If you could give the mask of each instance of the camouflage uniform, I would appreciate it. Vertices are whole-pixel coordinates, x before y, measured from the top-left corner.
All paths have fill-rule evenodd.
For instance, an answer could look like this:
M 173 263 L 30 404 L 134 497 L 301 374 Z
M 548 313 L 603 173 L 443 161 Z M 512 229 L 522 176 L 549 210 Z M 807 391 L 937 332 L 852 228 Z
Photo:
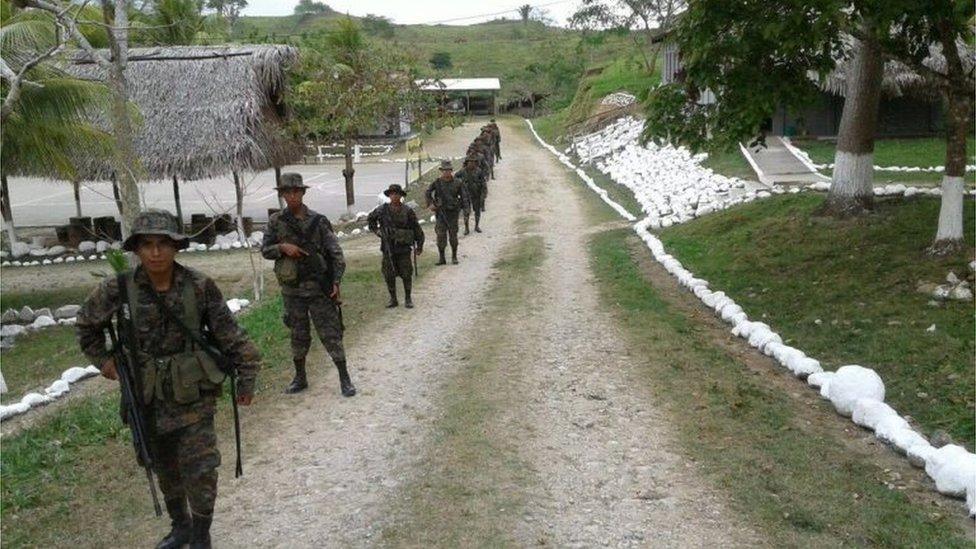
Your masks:
M 461 208 L 468 201 L 466 188 L 448 172 L 447 176 L 442 175 L 429 186 L 425 193 L 427 206 L 435 205 L 437 209 L 435 231 L 437 239 L 437 245 L 440 256 L 440 264 L 446 263 L 444 255 L 446 246 L 450 243 L 452 250 L 452 262 L 457 263 L 458 233 L 458 220 Z M 442 164 L 442 170 L 451 170 L 450 163 L 446 162 Z
M 475 159 L 470 159 L 471 163 L 466 161 L 465 168 L 457 173 L 457 177 L 465 188 L 468 200 L 464 205 L 463 211 L 464 215 L 465 234 L 469 234 L 469 223 L 471 211 L 474 210 L 475 228 L 475 232 L 480 232 L 480 224 L 481 214 L 484 209 L 484 205 L 487 195 L 487 183 L 484 174 L 471 164 L 477 163 Z
M 284 324 L 291 329 L 291 346 L 294 359 L 305 359 L 311 345 L 310 318 L 328 354 L 337 365 L 346 361 L 338 310 L 335 304 L 328 296 L 319 281 L 314 278 L 311 266 L 306 264 L 312 259 L 307 257 L 299 261 L 298 280 L 294 285 L 282 284 L 281 288 L 284 304 Z M 314 218 L 320 215 L 304 206 L 304 216 L 298 218 L 287 209 L 272 215 L 269 220 L 262 244 L 262 255 L 267 259 L 278 262 L 284 260 L 278 245 L 285 242 L 298 245 L 311 255 L 317 252 L 325 259 L 332 282 L 339 285 L 345 270 L 344 256 L 330 223 L 322 217 L 312 235 L 308 233 Z M 296 227 L 302 234 L 297 234 Z
M 146 402 L 144 413 L 151 431 L 149 445 L 154 457 L 160 487 L 176 528 L 177 517 L 188 501 L 196 523 L 206 519 L 207 532 L 217 493 L 217 468 L 221 462 L 213 420 L 220 388 L 201 389 L 198 400 L 183 404 L 176 402 L 171 383 L 171 360 L 191 349 L 192 345 L 177 323 L 166 317 L 157 303 L 154 293 L 177 315 L 186 318 L 184 292 L 192 292 L 197 310 L 194 317 L 207 327 L 213 341 L 236 367 L 238 395 L 253 395 L 256 375 L 260 367 L 260 357 L 256 348 L 236 322 L 214 281 L 201 273 L 174 262 L 173 280 L 169 291 L 158 294 L 145 271 L 140 267 L 126 276 L 134 287 L 134 306 L 131 311 L 134 322 L 136 352 L 139 362 L 135 369 L 141 385 L 157 388 Z M 106 347 L 105 331 L 123 304 L 129 302 L 129 295 L 120 295 L 119 277 L 109 277 L 96 287 L 78 312 L 76 330 L 81 350 L 92 364 L 103 366 L 112 356 Z M 126 241 L 126 249 L 133 249 L 134 238 L 141 234 L 164 234 L 175 239 L 186 238 L 171 231 L 163 231 L 158 228 L 168 222 L 178 223 L 169 213 L 150 210 L 141 214 L 133 224 L 133 237 Z
M 496 160 L 501 160 L 500 146 L 501 138 L 500 134 L 500 130 L 496 122 L 492 118 L 491 121 L 487 126 L 491 131 L 493 135 L 493 147 Z
M 412 246 L 416 245 L 418 252 L 422 250 L 425 239 L 424 233 L 413 210 L 401 203 L 400 209 L 395 209 L 389 204 L 383 204 L 372 211 L 368 218 L 369 231 L 379 234 L 381 229 L 388 230 L 391 242 L 381 241 L 381 250 L 383 254 L 381 269 L 391 298 L 390 306 L 397 305 L 396 290 L 396 277 L 399 276 L 403 281 L 406 305 L 412 306 L 411 294 L 413 269 L 412 260 Z M 398 184 L 390 188 L 395 188 L 402 192 Z

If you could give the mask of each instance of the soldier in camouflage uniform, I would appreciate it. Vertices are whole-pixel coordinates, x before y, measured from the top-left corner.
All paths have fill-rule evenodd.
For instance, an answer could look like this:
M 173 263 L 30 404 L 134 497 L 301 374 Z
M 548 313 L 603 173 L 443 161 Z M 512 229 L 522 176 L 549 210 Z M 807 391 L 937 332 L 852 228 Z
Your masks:
M 495 118 L 491 118 L 488 127 L 492 132 L 493 136 L 493 142 L 494 152 L 496 160 L 501 161 L 500 145 L 501 139 L 500 133 L 500 129 L 497 124 Z
M 480 221 L 487 193 L 487 183 L 483 173 L 478 169 L 476 157 L 469 157 L 465 159 L 464 168 L 455 175 L 461 181 L 466 190 L 468 201 L 464 205 L 463 211 L 464 217 L 465 235 L 470 234 L 469 224 L 470 216 L 473 209 L 475 222 L 475 232 L 481 233 Z
M 187 247 L 188 240 L 175 216 L 161 210 L 148 210 L 138 215 L 122 248 L 137 254 L 141 266 L 117 277 L 109 277 L 92 292 L 78 313 L 76 329 L 80 347 L 91 363 L 98 365 L 106 379 L 118 379 L 115 361 L 105 343 L 105 331 L 121 307 L 132 321 L 136 349 L 128 349 L 138 362 L 131 366 L 143 391 L 144 414 L 149 428 L 148 444 L 172 526 L 171 532 L 158 544 L 157 548 L 176 548 L 189 544 L 191 548 L 210 548 L 210 530 L 217 488 L 217 469 L 221 460 L 214 428 L 214 415 L 223 375 L 215 363 L 204 358 L 174 319 L 166 316 L 159 300 L 190 329 L 199 331 L 205 326 L 214 343 L 236 367 L 238 404 L 249 405 L 253 397 L 256 374 L 260 366 L 260 357 L 256 348 L 237 324 L 214 281 L 205 275 L 175 262 L 176 251 Z M 175 383 L 177 379 L 198 379 L 198 383 Z
M 286 203 L 286 208 L 270 217 L 262 245 L 262 256 L 275 262 L 274 272 L 281 288 L 284 304 L 284 323 L 290 330 L 295 377 L 284 392 L 291 394 L 307 389 L 306 357 L 311 343 L 310 318 L 327 352 L 338 370 L 342 396 L 350 397 L 357 394 L 348 372 L 343 343 L 343 331 L 341 314 L 340 283 L 345 270 L 344 255 L 328 219 L 303 205 L 303 197 L 308 187 L 303 184 L 302 175 L 295 173 L 285 173 L 277 190 Z
M 489 142 L 489 136 L 484 132 L 474 140 L 474 145 L 480 154 L 484 157 L 487 167 L 486 173 L 490 175 L 490 179 L 495 180 L 494 167 L 494 156 L 492 148 Z
M 403 284 L 405 297 L 404 302 L 406 308 L 413 308 L 411 294 L 413 269 L 411 253 L 415 245 L 418 256 L 422 253 L 425 236 L 414 211 L 401 202 L 407 194 L 399 184 L 392 184 L 383 194 L 390 198 L 390 203 L 379 206 L 370 213 L 368 219 L 368 229 L 381 238 L 381 249 L 383 256 L 381 269 L 391 298 L 386 308 L 393 308 L 398 306 L 396 290 L 396 277 L 401 277 Z
M 445 250 L 449 240 L 452 252 L 452 263 L 457 265 L 458 234 L 458 220 L 461 208 L 468 201 L 465 187 L 453 177 L 451 162 L 446 160 L 441 162 L 440 169 L 441 175 L 428 188 L 425 194 L 427 207 L 436 214 L 435 230 L 439 255 L 438 265 L 446 265 Z

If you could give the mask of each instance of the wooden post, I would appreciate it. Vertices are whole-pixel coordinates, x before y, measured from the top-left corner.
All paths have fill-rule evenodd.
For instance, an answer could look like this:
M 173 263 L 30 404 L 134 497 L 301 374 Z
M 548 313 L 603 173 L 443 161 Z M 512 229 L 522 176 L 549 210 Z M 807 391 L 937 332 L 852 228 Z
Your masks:
M 276 165 L 274 168 L 275 176 L 275 185 L 280 187 L 281 181 L 281 167 Z M 282 211 L 286 206 L 284 200 L 279 193 L 278 197 L 279 207 Z
M 493 90 L 492 95 L 492 113 L 497 116 L 498 112 L 497 103 L 497 92 Z
M 353 167 L 352 151 L 353 141 L 351 136 L 346 136 L 344 140 L 344 145 L 345 167 L 342 172 L 345 182 L 345 188 L 347 212 L 350 216 L 354 214 L 355 195 L 354 192 L 354 175 L 355 171 Z
M 6 231 L 7 231 L 10 245 L 17 241 L 16 231 L 13 223 L 12 214 L 11 201 L 8 188 L 8 183 L 6 174 L 0 172 L 0 210 L 2 210 L 2 215 Z
M 72 181 L 73 190 L 73 194 L 75 203 L 76 211 L 76 217 L 82 217 L 82 212 L 80 198 L 80 181 L 76 180 Z
M 465 92 L 466 98 L 465 110 L 467 115 L 472 115 L 470 100 L 470 90 L 466 90 Z
M 175 206 L 175 210 L 176 216 L 182 228 L 184 221 L 182 210 L 179 186 L 178 181 L 178 177 L 175 175 L 173 175 L 172 183 L 173 185 L 173 191 Z
M 113 194 L 120 216 L 124 219 L 123 205 L 118 184 L 118 180 L 114 172 L 111 179 Z
M 409 166 L 410 164 L 409 153 L 408 151 L 405 161 L 404 185 L 405 191 L 409 185 Z
M 247 236 L 245 233 L 243 219 L 243 202 L 244 194 L 240 177 L 237 171 L 232 172 L 235 187 L 236 205 L 236 210 L 237 216 L 236 223 L 239 234 L 239 238 L 243 239 Z

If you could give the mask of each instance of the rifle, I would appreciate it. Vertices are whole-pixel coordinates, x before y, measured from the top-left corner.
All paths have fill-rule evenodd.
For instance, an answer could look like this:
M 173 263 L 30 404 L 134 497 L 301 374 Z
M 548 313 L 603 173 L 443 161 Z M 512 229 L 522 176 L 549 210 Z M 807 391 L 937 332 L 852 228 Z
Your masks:
M 392 254 L 393 239 L 392 234 L 393 226 L 392 217 L 389 211 L 389 206 L 385 205 L 381 219 L 379 235 L 381 239 L 381 248 L 385 260 L 388 261 L 395 276 L 402 276 Z
M 414 277 L 419 277 L 419 265 L 417 249 L 416 244 L 412 248 L 412 252 L 414 272 Z
M 125 422 L 129 426 L 137 459 L 144 468 L 149 485 L 154 511 L 157 517 L 162 516 L 162 511 L 157 494 L 153 472 L 154 460 L 147 441 L 149 431 L 143 409 L 141 385 L 133 367 L 138 364 L 135 351 L 135 334 L 130 317 L 126 320 L 120 307 L 117 320 L 119 334 L 111 324 L 107 328 L 112 345 L 112 352 L 120 385 L 121 401 Z M 131 350 L 127 353 L 118 336 L 124 334 Z
M 311 247 L 308 241 L 308 235 L 314 233 L 323 218 L 329 230 L 334 232 L 331 224 L 325 216 L 318 214 L 312 218 L 307 235 L 298 225 L 291 223 L 289 219 L 285 218 L 285 222 L 292 230 L 298 240 L 297 245 L 308 254 L 302 261 L 306 262 L 306 266 L 311 267 L 312 274 L 323 292 L 333 303 L 336 308 L 341 332 L 345 331 L 342 309 L 342 303 L 340 299 L 330 297 L 335 280 L 330 276 L 325 267 L 325 260 L 318 251 L 310 251 Z

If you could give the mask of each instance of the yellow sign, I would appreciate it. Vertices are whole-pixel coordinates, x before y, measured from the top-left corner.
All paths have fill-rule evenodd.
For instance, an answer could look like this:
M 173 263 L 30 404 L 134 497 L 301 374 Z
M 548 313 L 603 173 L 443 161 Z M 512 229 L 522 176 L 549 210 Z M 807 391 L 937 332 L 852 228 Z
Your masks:
M 410 139 L 406 141 L 407 150 L 410 155 L 415 153 L 419 155 L 423 149 L 423 140 L 419 135 Z

